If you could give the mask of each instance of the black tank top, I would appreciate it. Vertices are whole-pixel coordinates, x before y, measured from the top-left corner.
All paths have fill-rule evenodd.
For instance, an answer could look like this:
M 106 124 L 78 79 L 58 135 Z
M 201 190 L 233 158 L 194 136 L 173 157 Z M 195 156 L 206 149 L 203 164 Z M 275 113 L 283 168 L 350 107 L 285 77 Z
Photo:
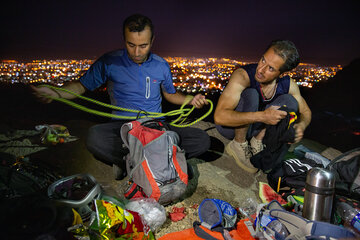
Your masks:
M 267 100 L 268 99 L 263 98 L 261 91 L 259 82 L 257 82 L 255 78 L 256 70 L 258 64 L 250 64 L 240 67 L 243 68 L 247 73 L 249 77 L 250 81 L 250 88 L 255 88 L 259 94 L 260 105 L 266 105 L 270 103 L 279 96 L 284 94 L 288 94 L 289 93 L 290 81 L 290 77 L 287 75 L 281 78 L 277 78 L 277 86 L 276 91 L 274 95 L 271 99 Z

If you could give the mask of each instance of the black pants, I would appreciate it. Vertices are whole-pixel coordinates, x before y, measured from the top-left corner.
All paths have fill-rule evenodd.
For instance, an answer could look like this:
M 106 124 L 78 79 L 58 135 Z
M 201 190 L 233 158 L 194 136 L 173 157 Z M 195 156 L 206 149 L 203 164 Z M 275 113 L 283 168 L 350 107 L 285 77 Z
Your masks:
M 128 153 L 128 149 L 123 146 L 123 142 L 120 135 L 120 129 L 122 125 L 129 121 L 113 121 L 108 123 L 100 124 L 92 126 L 89 130 L 86 144 L 89 151 L 99 160 L 109 164 L 113 163 L 124 169 L 125 169 L 125 164 L 123 157 Z M 210 146 L 210 137 L 206 132 L 200 129 L 188 127 L 183 128 L 175 127 L 170 125 L 170 130 L 177 132 L 180 137 L 180 147 L 185 150 L 186 156 L 188 158 L 196 157 L 207 151 Z

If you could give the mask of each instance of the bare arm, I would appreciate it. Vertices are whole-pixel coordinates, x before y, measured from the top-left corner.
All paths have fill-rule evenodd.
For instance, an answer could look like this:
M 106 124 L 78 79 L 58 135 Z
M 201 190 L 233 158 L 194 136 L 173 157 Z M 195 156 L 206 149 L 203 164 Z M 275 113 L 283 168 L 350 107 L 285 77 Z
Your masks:
M 170 94 L 163 90 L 163 92 L 165 99 L 171 103 L 179 105 L 182 105 L 183 103 L 188 101 L 190 105 L 192 105 L 196 107 L 197 108 L 201 108 L 204 104 L 208 104 L 208 103 L 203 95 L 199 94 L 198 94 L 195 96 L 194 97 L 190 95 L 185 95 L 179 92 L 173 93 L 175 94 Z
M 250 112 L 242 112 L 234 111 L 239 102 L 241 93 L 248 87 L 250 86 L 250 81 L 248 75 L 245 70 L 241 69 L 235 70 L 231 77 L 228 84 L 221 95 L 218 102 L 215 112 L 214 119 L 216 124 L 225 126 L 236 127 L 251 124 L 255 122 L 261 122 L 273 125 L 277 124 L 280 120 L 286 116 L 286 112 L 284 111 L 276 110 L 281 106 L 277 107 L 270 107 L 264 111 Z
M 77 97 L 73 95 L 62 91 L 55 90 L 44 86 L 37 87 L 33 86 L 30 86 L 33 92 L 33 95 L 38 98 L 41 102 L 48 103 L 49 103 L 53 100 L 47 97 L 48 96 L 55 97 L 59 97 L 67 99 L 72 99 Z M 86 90 L 84 86 L 79 82 L 70 82 L 61 88 L 66 89 L 79 95 L 83 94 Z
M 294 125 L 295 131 L 295 142 L 299 142 L 303 137 L 306 127 L 310 124 L 311 120 L 312 113 L 305 100 L 301 95 L 299 88 L 295 81 L 291 79 L 290 84 L 289 94 L 293 96 L 297 101 L 299 105 L 299 109 L 300 117 L 299 121 Z

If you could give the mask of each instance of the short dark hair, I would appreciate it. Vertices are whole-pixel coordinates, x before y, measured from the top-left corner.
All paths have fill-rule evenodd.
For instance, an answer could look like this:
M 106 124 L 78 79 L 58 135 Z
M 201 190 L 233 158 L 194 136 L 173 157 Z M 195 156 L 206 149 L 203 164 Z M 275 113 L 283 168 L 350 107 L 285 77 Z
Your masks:
M 153 29 L 154 29 L 151 19 L 143 15 L 139 14 L 135 14 L 128 17 L 124 20 L 123 27 L 123 35 L 125 39 L 125 29 L 128 28 L 130 32 L 140 32 L 144 30 L 146 26 L 149 26 L 150 28 L 151 34 L 151 38 L 152 40 L 154 35 L 153 33 Z
M 275 40 L 271 42 L 271 44 L 267 47 L 266 51 L 273 47 L 273 49 L 277 55 L 279 55 L 282 59 L 286 62 L 282 65 L 280 69 L 279 69 L 281 73 L 292 70 L 292 69 L 296 68 L 300 61 L 300 59 L 298 51 L 294 43 L 288 40 Z

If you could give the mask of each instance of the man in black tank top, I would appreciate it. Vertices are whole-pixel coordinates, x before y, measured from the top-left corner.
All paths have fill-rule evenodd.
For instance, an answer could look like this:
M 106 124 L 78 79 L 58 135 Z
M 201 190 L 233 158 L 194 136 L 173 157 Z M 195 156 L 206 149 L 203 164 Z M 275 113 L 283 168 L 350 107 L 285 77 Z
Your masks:
M 294 124 L 295 134 L 295 138 L 294 142 L 299 142 L 302 138 L 306 127 L 310 124 L 311 118 L 311 111 L 306 102 L 300 93 L 299 88 L 295 81 L 286 76 L 280 77 L 283 73 L 293 69 L 300 63 L 298 52 L 295 46 L 291 41 L 285 40 L 278 40 L 271 43 L 257 64 L 250 64 L 238 69 L 233 72 L 228 84 L 221 95 L 216 108 L 214 118 L 217 129 L 222 135 L 232 141 L 225 148 L 226 152 L 233 157 L 238 165 L 245 170 L 251 173 L 255 173 L 258 169 L 254 167 L 250 161 L 250 158 L 265 149 L 262 141 L 265 135 L 265 129 L 266 125 L 277 125 L 281 120 L 287 116 L 287 112 L 278 109 L 285 104 L 289 110 L 299 113 L 298 121 Z

